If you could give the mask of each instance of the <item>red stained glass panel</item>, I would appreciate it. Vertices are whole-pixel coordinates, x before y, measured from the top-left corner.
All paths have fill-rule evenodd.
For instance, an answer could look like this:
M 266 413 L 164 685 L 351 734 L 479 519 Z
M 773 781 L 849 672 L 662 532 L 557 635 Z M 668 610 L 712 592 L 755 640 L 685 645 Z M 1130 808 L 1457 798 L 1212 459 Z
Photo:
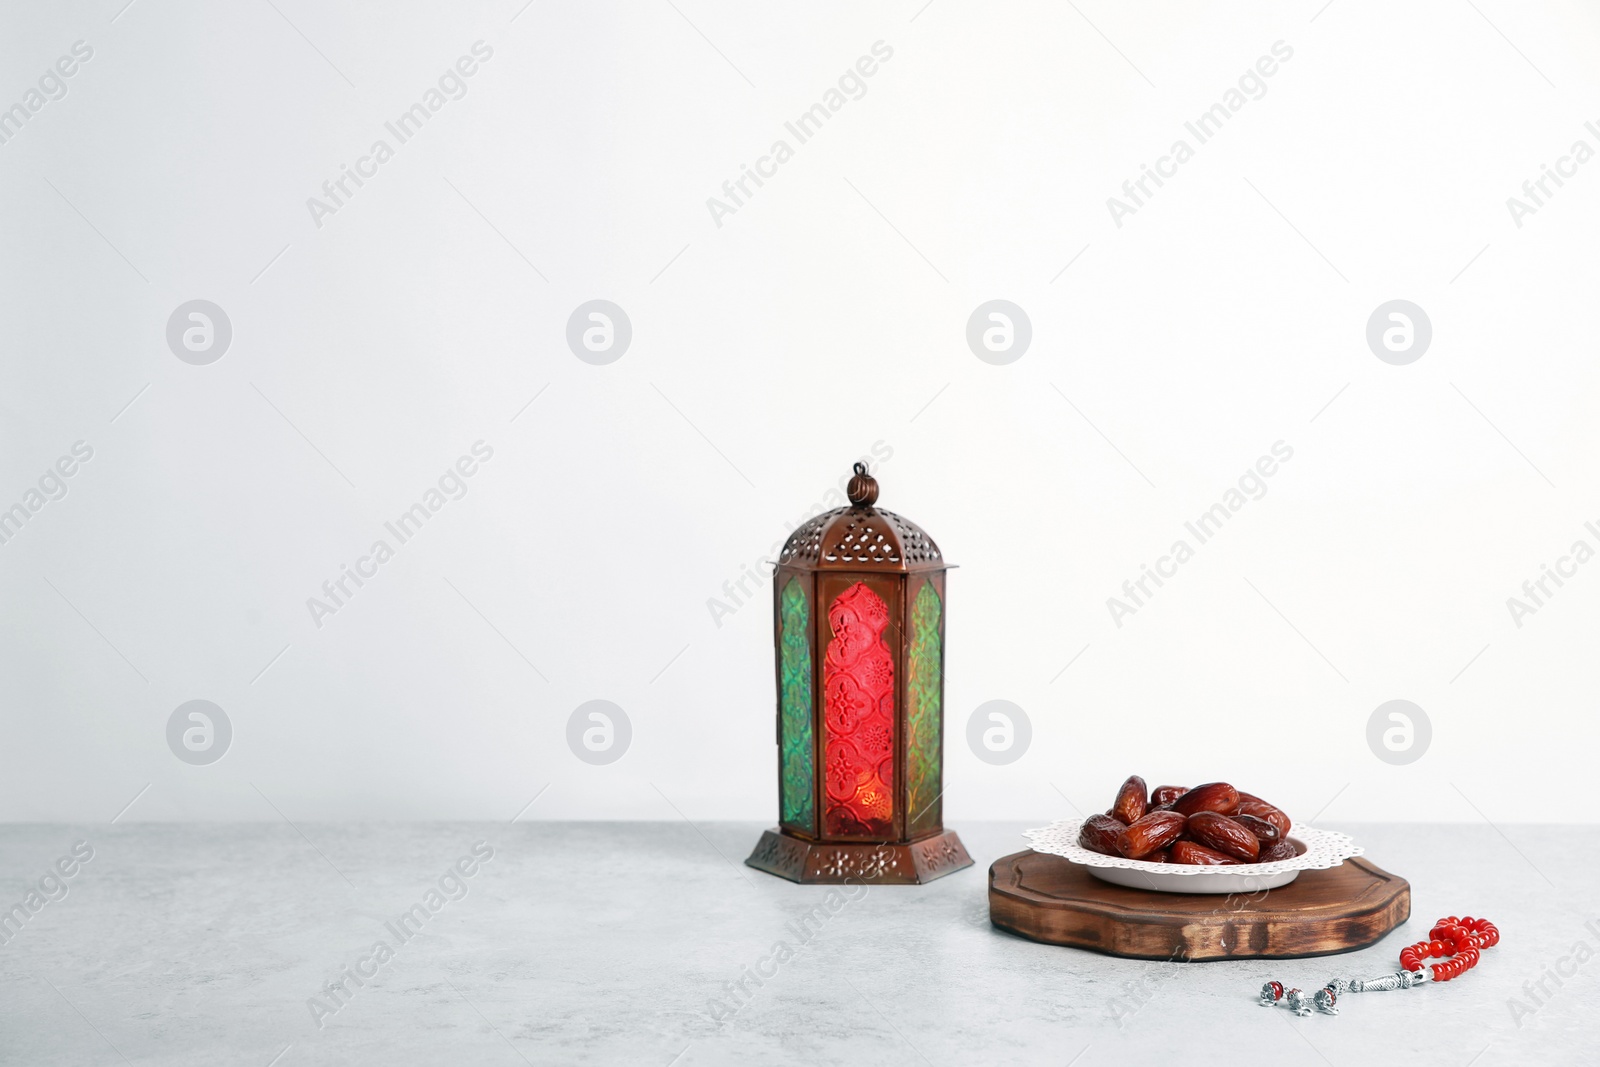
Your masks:
M 893 657 L 882 637 L 889 624 L 889 613 L 884 600 L 859 581 L 837 596 L 828 611 L 831 634 L 824 661 L 826 801 L 824 835 L 893 838 L 895 687 Z

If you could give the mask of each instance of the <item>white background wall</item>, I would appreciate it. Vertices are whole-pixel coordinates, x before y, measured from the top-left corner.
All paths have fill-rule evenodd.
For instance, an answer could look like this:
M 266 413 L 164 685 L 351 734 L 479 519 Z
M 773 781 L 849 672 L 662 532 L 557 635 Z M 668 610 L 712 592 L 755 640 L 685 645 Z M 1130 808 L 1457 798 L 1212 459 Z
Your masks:
M 1163 783 L 1228 778 L 1309 819 L 1591 820 L 1600 563 L 1588 564 L 1518 628 L 1505 602 L 1600 520 L 1594 326 L 1600 162 L 1591 162 L 1518 228 L 1505 203 L 1600 120 L 1600 15 L 1582 3 L 961 4 L 520 4 L 105 3 L 5 6 L 0 104 L 16 102 L 80 39 L 94 54 L 0 151 L 1 506 L 10 506 L 80 439 L 95 455 L 0 551 L 7 638 L 0 647 L 0 818 L 80 820 L 122 820 L 510 818 L 549 785 L 523 818 L 774 818 L 776 803 L 769 592 L 715 625 L 706 602 L 761 558 L 878 441 L 883 503 L 925 525 L 950 558 L 946 820 L 1054 817 L 1104 805 L 1131 770 Z M 494 458 L 320 630 L 305 604 L 480 439 Z M 1280 439 L 1294 458 L 1135 615 L 1114 625 L 1106 603 Z M 314 225 L 307 202 L 480 39 L 494 56 L 339 212 Z M 1280 40 L 1294 56 L 1142 209 L 1116 226 L 1106 204 Z M 705 205 L 881 39 L 894 56 L 720 228 Z M 624 307 L 635 335 L 621 360 L 593 367 L 566 348 L 567 316 L 595 297 Z M 1034 740 L 1016 763 L 991 767 L 967 749 L 966 717 L 993 698 L 1025 708 Z M 963 336 L 974 307 L 1000 297 L 1027 310 L 1032 346 L 1010 366 L 980 362 Z M 591 767 L 568 751 L 567 717 L 591 698 L 624 707 L 634 735 L 623 759 Z M 1426 309 L 1434 340 L 1420 361 L 1393 367 L 1366 346 L 1368 315 L 1395 297 Z M 234 737 L 220 762 L 191 767 L 168 750 L 167 719 L 192 698 L 225 708 Z M 166 346 L 167 317 L 192 298 L 215 301 L 234 327 L 223 359 L 189 366 Z M 1434 738 L 1417 762 L 1392 767 L 1368 749 L 1368 717 L 1397 697 L 1425 708 Z

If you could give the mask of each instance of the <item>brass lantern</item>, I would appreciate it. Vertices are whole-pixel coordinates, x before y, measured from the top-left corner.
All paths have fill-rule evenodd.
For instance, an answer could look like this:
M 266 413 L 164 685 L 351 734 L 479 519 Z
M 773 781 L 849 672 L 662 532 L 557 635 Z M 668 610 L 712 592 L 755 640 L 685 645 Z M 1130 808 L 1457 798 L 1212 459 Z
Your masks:
M 856 463 L 846 491 L 851 504 L 812 518 L 792 534 L 781 551 L 774 573 L 780 826 L 765 832 L 746 864 L 802 883 L 924 883 L 973 863 L 956 834 L 942 825 L 943 686 L 946 564 L 936 544 L 918 525 L 874 505 L 879 489 L 863 463 Z

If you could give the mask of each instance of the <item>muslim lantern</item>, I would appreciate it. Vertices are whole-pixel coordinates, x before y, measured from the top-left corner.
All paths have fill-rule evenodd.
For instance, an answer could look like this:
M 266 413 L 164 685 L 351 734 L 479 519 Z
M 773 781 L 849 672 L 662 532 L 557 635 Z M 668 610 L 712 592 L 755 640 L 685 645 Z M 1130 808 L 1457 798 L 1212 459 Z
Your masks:
M 766 832 L 746 862 L 751 866 L 801 883 L 923 883 L 972 864 L 958 837 L 942 825 L 943 673 L 947 566 L 935 542 L 915 523 L 874 506 L 879 487 L 861 462 L 846 487 L 850 505 L 816 516 L 793 533 L 782 549 L 774 573 L 780 826 Z

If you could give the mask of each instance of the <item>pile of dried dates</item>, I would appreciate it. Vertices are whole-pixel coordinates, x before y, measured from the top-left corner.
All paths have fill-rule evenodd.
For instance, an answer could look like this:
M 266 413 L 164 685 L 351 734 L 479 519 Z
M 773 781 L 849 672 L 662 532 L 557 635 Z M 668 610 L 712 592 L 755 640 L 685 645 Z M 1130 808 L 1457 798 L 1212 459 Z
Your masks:
M 1161 786 L 1149 792 L 1144 779 L 1136 775 L 1125 780 L 1110 811 L 1084 820 L 1077 844 L 1093 852 L 1151 862 L 1197 865 L 1222 865 L 1278 861 L 1295 857 L 1298 853 L 1288 838 L 1292 820 L 1278 807 L 1225 783 L 1215 782 L 1192 787 Z

